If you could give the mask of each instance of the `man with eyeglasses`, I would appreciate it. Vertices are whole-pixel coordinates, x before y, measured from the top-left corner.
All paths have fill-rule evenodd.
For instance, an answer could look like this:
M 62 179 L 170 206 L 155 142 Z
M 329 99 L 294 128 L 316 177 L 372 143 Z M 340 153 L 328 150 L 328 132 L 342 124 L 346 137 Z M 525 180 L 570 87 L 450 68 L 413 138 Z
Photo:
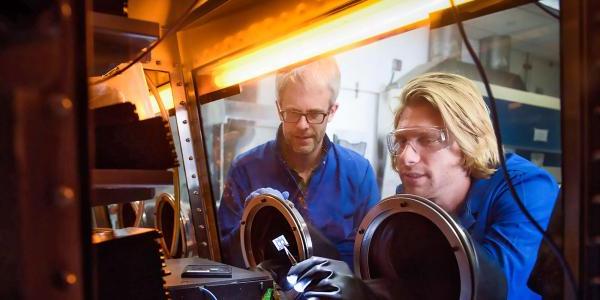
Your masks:
M 336 101 L 340 84 L 340 74 L 336 61 L 328 57 L 291 70 L 279 72 L 276 79 L 277 96 L 276 105 L 281 123 L 275 139 L 239 155 L 233 162 L 226 180 L 218 215 L 223 252 L 223 261 L 236 266 L 245 266 L 239 246 L 240 241 L 239 230 L 245 201 L 259 194 L 271 194 L 292 201 L 307 223 L 325 237 L 335 248 L 343 261 L 352 264 L 354 237 L 362 219 L 370 208 L 381 199 L 373 169 L 367 160 L 358 153 L 331 142 L 326 133 L 327 124 L 331 121 L 338 108 Z
M 483 248 L 482 255 L 488 256 L 503 271 L 506 281 L 508 299 L 541 299 L 539 295 L 528 288 L 527 281 L 534 266 L 541 241 L 542 235 L 526 217 L 512 196 L 500 166 L 496 139 L 488 109 L 477 87 L 468 79 L 458 75 L 441 73 L 431 73 L 422 75 L 408 82 L 400 96 L 400 109 L 396 112 L 394 121 L 395 129 L 387 137 L 388 147 L 394 167 L 402 181 L 396 192 L 418 195 L 430 199 L 452 215 L 469 233 L 474 241 Z M 309 286 L 303 291 L 305 297 L 348 299 L 372 298 L 371 292 L 361 280 L 356 279 L 342 262 L 327 259 L 312 257 L 293 267 L 288 274 L 303 286 Z M 558 185 L 550 174 L 516 154 L 507 154 L 506 166 L 516 191 L 528 212 L 543 228 L 547 227 L 558 193 Z

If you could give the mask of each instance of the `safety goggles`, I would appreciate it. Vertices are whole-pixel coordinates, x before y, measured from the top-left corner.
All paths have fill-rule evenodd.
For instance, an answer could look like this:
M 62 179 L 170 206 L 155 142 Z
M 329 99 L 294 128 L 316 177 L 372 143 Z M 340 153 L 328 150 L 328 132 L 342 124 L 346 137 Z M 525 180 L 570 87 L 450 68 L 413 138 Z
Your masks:
M 447 147 L 450 144 L 448 132 L 446 128 L 434 127 L 409 127 L 407 128 L 403 128 L 397 129 L 387 134 L 387 143 L 389 152 L 393 155 L 398 155 L 402 153 L 409 144 L 417 153 L 432 153 Z

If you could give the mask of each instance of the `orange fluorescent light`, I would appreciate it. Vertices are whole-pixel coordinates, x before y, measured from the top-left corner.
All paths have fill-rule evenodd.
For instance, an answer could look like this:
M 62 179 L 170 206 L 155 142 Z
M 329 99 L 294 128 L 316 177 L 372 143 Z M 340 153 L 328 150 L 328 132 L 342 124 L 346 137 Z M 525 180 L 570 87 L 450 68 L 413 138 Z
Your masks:
M 327 20 L 302 31 L 261 48 L 259 48 L 209 67 L 214 83 L 219 88 L 225 88 L 274 71 L 279 69 L 364 40 L 428 19 L 429 13 L 450 7 L 450 2 L 446 0 L 383 0 L 374 1 L 361 9 L 357 9 L 331 20 Z M 471 1 L 472 0 L 458 0 L 456 5 Z

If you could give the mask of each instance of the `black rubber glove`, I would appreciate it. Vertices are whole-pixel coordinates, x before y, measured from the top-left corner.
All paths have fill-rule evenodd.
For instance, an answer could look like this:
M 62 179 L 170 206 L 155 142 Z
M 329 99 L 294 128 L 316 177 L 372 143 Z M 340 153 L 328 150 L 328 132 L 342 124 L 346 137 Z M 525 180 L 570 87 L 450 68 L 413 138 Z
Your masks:
M 291 264 L 287 258 L 273 258 L 275 259 L 270 259 L 263 261 L 256 266 L 256 270 L 265 271 L 271 274 L 271 276 L 276 283 L 283 289 L 286 290 L 292 288 L 289 284 L 286 279 L 287 274 L 291 266 Z
M 288 273 L 287 280 L 294 290 L 300 293 L 298 299 L 375 299 L 375 297 L 368 287 L 359 279 L 355 277 L 346 263 L 341 261 L 314 256 L 292 267 Z
M 499 300 L 503 299 L 507 299 L 507 287 L 506 278 L 497 260 L 494 260 L 484 248 L 476 242 L 473 241 L 473 245 L 476 253 L 479 266 L 478 282 L 476 294 L 476 298 L 481 299 Z

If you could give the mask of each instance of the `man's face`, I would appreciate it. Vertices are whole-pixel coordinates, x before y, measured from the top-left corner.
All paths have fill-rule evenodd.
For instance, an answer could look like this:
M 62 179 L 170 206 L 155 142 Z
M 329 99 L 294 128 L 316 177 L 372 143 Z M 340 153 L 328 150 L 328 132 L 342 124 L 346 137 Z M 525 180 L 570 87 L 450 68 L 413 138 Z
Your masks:
M 448 144 L 440 149 L 432 146 L 433 150 L 408 144 L 395 158 L 395 166 L 400 175 L 403 186 L 404 192 L 424 197 L 432 200 L 446 210 L 454 205 L 450 203 L 439 203 L 439 198 L 448 199 L 448 193 L 452 193 L 456 184 L 465 183 L 464 179 L 469 180 L 468 174 L 462 165 L 462 154 L 456 142 L 450 136 Z M 421 101 L 414 101 L 403 110 L 396 129 L 420 127 L 425 128 L 443 128 L 444 124 L 441 114 L 428 103 Z
M 304 86 L 296 84 L 289 84 L 283 91 L 278 102 L 280 110 L 293 113 L 323 113 L 328 114 L 321 124 L 312 124 L 308 122 L 307 117 L 301 116 L 297 122 L 283 122 L 283 135 L 285 143 L 293 153 L 302 154 L 310 154 L 319 151 L 325 134 L 327 124 L 331 119 L 337 108 L 337 104 L 330 106 L 331 91 L 326 86 Z

